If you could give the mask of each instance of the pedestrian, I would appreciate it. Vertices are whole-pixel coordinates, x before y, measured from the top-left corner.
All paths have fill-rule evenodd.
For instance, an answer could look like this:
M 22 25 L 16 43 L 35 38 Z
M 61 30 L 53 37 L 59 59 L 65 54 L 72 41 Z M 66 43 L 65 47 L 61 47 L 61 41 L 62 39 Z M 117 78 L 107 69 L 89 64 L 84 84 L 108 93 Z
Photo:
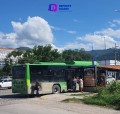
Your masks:
M 37 79 L 35 83 L 36 96 L 39 96 L 39 90 L 41 89 L 41 85 L 39 81 Z
M 104 76 L 101 76 L 100 79 L 100 85 L 99 83 L 100 87 L 105 87 L 105 80 Z
M 79 88 L 80 92 L 83 92 L 83 79 L 81 77 L 80 79 L 79 82 L 80 80 L 79 84 Z
M 75 76 L 72 81 L 72 90 L 75 91 L 76 91 L 76 84 L 77 80 Z
M 41 83 L 37 80 L 36 80 L 34 84 L 34 85 L 31 86 L 31 95 L 35 95 L 34 94 L 36 90 L 36 96 L 39 96 L 39 92 L 41 88 L 42 89 Z
M 35 87 L 33 84 L 31 87 L 31 95 L 33 96 L 34 95 Z

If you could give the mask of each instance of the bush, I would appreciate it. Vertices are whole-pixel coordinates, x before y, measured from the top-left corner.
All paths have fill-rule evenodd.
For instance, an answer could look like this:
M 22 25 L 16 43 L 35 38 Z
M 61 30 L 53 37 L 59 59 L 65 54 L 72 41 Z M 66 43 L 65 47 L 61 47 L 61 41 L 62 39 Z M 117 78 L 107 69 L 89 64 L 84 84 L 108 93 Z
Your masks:
M 116 93 L 120 93 L 120 82 L 114 82 L 111 84 L 106 88 L 109 92 L 109 93 L 113 93 L 111 94 Z
M 111 84 L 106 86 L 106 88 L 102 88 L 98 87 L 97 90 L 98 94 L 96 96 L 90 97 L 85 98 L 83 101 L 88 104 L 93 104 L 105 106 L 113 107 L 120 110 L 120 83 L 118 82 L 114 82 Z

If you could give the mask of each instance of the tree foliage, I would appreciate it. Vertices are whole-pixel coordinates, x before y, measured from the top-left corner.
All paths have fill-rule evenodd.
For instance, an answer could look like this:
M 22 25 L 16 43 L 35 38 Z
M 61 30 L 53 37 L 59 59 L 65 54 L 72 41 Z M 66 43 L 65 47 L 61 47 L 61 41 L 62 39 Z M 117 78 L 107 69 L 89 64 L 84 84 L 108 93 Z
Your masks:
M 12 52 L 7 55 L 6 60 L 9 64 L 12 64 L 11 57 L 17 57 L 18 61 L 18 63 L 24 64 L 25 63 L 33 63 L 38 61 L 41 62 L 47 62 L 51 61 L 55 62 L 54 61 L 58 62 L 73 61 L 86 61 L 91 60 L 91 55 L 87 53 L 86 52 L 82 47 L 79 51 L 78 49 L 73 50 L 69 49 L 70 50 L 64 50 L 64 51 L 60 53 L 57 49 L 53 49 L 51 45 L 42 46 L 38 45 L 40 46 L 34 46 L 33 49 L 31 49 L 24 51 L 17 50 Z
M 91 60 L 91 55 L 85 52 L 85 50 L 83 49 L 77 50 L 79 49 L 72 50 L 68 49 L 70 50 L 64 50 L 64 51 L 60 53 L 57 49 L 53 49 L 51 45 L 48 45 L 44 46 L 34 46 L 33 49 L 23 50 L 25 51 L 19 50 L 17 50 L 13 51 L 7 55 L 6 59 L 5 60 L 6 63 L 3 69 L 3 71 L 8 73 L 8 75 L 11 71 L 11 67 L 13 63 L 13 58 L 17 58 L 17 61 L 15 62 L 22 64 L 26 63 L 43 62 L 50 62 L 50 61 L 54 62 L 58 62 L 73 61 L 81 61 L 85 60 L 83 61 Z
M 41 62 L 39 61 L 43 62 L 56 61 L 56 59 L 60 57 L 60 54 L 57 49 L 52 49 L 52 46 L 51 45 L 48 45 L 44 46 L 35 46 L 33 49 L 29 50 L 28 50 L 24 53 L 22 58 L 18 60 L 20 61 L 17 62 L 22 63 L 32 63 L 37 61 Z
M 76 50 L 78 49 L 72 50 L 68 49 L 70 50 L 64 50 L 62 54 L 62 58 L 63 57 L 65 61 L 86 61 L 91 60 L 91 55 L 86 53 L 84 49 Z

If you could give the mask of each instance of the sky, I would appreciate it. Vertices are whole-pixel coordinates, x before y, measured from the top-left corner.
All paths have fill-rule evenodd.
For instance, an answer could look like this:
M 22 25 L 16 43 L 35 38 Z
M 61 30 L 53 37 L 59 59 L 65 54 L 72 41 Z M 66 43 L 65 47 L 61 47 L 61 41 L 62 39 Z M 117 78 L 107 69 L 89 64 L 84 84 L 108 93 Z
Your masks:
M 115 42 L 119 49 L 120 45 L 120 0 L 42 0 L 0 0 L 0 47 L 14 48 L 21 47 L 33 47 L 36 45 L 45 45 L 50 44 L 55 48 L 60 49 L 58 50 L 71 49 L 79 49 L 83 48 L 86 50 L 92 50 L 92 46 L 94 50 L 99 49 L 111 48 L 115 47 Z M 56 4 L 57 6 L 57 11 L 51 11 L 49 10 L 50 4 Z M 60 10 L 60 5 L 66 5 L 70 6 L 68 10 Z

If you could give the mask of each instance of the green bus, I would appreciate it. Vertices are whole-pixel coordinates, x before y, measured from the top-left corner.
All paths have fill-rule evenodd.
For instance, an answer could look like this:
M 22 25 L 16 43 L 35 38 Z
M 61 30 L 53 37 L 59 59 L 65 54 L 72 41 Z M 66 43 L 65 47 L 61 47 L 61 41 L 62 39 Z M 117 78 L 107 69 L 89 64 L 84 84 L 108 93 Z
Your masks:
M 91 61 L 75 61 L 71 62 L 64 62 L 60 63 L 54 62 L 42 62 L 31 64 L 27 63 L 23 65 L 18 64 L 13 66 L 12 71 L 12 92 L 14 93 L 31 94 L 31 88 L 34 84 L 37 79 L 41 83 L 42 89 L 40 90 L 40 94 L 52 93 L 56 93 L 65 92 L 71 90 L 72 90 L 71 83 L 71 79 L 74 77 L 78 77 L 83 78 L 84 84 L 84 90 L 94 88 L 96 85 L 96 66 L 98 66 L 98 63 L 94 63 L 96 64 L 93 66 Z M 76 91 L 77 90 L 79 90 L 79 87 L 77 83 Z

